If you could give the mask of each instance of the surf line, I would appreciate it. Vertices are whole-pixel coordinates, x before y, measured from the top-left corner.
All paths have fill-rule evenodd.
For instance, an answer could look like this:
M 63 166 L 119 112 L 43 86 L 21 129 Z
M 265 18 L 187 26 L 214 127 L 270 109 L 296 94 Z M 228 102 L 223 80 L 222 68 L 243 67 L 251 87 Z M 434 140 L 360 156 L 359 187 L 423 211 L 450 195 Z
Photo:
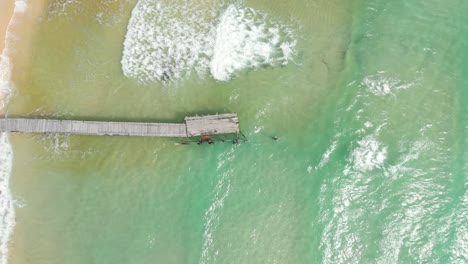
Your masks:
M 8 261 L 8 245 L 15 223 L 15 212 L 14 203 L 9 184 L 11 174 L 13 155 L 10 143 L 9 144 L 8 135 L 0 132 L 0 264 L 6 264 Z M 13 90 L 14 86 L 11 79 L 12 65 L 10 57 L 12 43 L 15 39 L 12 28 L 16 21 L 17 15 L 22 14 L 27 10 L 27 0 L 15 0 L 12 6 L 11 16 L 5 30 L 4 41 L 4 46 L 0 56 L 0 111 L 4 111 L 7 105 Z

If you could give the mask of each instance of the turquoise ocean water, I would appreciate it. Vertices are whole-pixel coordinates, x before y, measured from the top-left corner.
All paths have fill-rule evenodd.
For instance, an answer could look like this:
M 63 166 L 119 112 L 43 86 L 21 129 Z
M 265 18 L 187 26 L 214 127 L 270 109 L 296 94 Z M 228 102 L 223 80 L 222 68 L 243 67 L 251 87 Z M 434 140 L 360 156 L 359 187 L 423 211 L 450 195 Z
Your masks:
M 232 112 L 239 114 L 241 128 L 250 141 L 244 144 L 178 145 L 175 139 L 9 134 L 13 154 L 10 188 L 15 206 L 16 222 L 9 244 L 8 263 L 382 263 L 468 263 L 468 195 L 467 191 L 468 151 L 468 15 L 468 2 L 454 0 L 370 1 L 315 0 L 271 1 L 261 0 L 227 1 L 206 0 L 74 1 L 53 0 L 38 19 L 31 47 L 23 53 L 30 59 L 21 71 L 13 69 L 14 92 L 6 108 L 9 116 L 19 116 L 78 119 L 180 122 L 187 115 Z

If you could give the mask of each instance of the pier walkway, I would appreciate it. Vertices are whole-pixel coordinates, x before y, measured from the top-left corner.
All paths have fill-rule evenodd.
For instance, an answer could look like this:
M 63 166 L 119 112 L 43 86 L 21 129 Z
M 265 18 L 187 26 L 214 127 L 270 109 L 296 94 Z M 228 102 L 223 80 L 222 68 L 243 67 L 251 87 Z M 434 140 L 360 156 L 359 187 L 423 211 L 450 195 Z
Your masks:
M 88 135 L 110 135 L 133 136 L 166 137 L 184 137 L 207 136 L 222 134 L 237 134 L 240 132 L 239 127 L 238 117 L 236 113 L 229 113 L 225 114 L 190 117 L 186 117 L 184 123 L 166 123 L 122 122 L 90 121 L 64 120 L 42 119 L 8 118 L 0 118 L 0 132 L 40 133 L 58 133 Z

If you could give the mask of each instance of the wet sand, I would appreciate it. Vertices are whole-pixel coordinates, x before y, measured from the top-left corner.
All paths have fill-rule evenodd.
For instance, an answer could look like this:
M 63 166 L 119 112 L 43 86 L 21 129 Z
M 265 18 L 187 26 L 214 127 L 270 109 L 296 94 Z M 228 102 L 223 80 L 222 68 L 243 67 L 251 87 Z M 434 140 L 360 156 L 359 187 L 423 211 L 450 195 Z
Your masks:
M 36 36 L 41 22 L 47 9 L 48 0 L 41 0 L 27 3 L 22 1 L 7 0 L 9 1 L 3 1 L 0 5 L 0 40 L 1 62 L 1 74 L 0 79 L 1 83 L 0 98 L 0 114 L 9 112 L 8 103 L 11 95 L 22 92 L 14 87 L 21 87 L 24 82 L 28 80 L 29 75 L 24 74 L 31 66 L 33 56 L 34 48 L 32 43 Z
M 26 4 L 26 2 L 10 0 L 0 1 L 0 100 L 0 116 L 8 112 L 8 98 L 13 92 L 16 82 L 15 75 L 22 76 L 21 72 L 29 65 L 31 65 L 32 43 L 34 36 L 37 31 L 42 15 L 46 9 L 47 5 L 47 0 L 41 0 Z M 0 258 L 0 263 L 14 263 L 15 259 L 20 258 L 24 255 L 17 251 L 13 242 L 14 231 L 2 227 L 2 236 L 8 240 L 2 241 Z M 7 208 L 7 211 L 0 212 L 0 216 L 7 220 L 9 224 L 14 225 L 14 214 L 12 219 L 7 218 L 11 216 L 11 208 Z M 8 173 L 0 175 L 0 181 L 5 180 L 9 182 L 9 178 Z M 6 172 L 5 168 L 0 168 L 0 171 Z M 4 187 L 8 188 L 8 182 Z M 5 148 L 3 144 L 0 148 Z
M 13 13 L 14 7 L 14 1 L 10 0 L 11 1 L 6 0 L 8 1 L 1 1 L 0 4 L 0 40 L 1 38 L 0 45 L 0 49 L 2 52 L 5 46 L 5 37 L 8 25 L 11 19 Z
M 10 22 L 14 13 L 14 1 L 2 1 L 0 4 L 0 114 L 4 114 L 5 110 L 5 106 L 10 89 L 11 70 L 11 66 L 8 49 L 6 48 L 8 45 L 8 34 Z
M 16 87 L 22 87 L 19 84 L 27 80 L 29 76 L 25 72 L 31 66 L 32 56 L 34 51 L 33 42 L 38 33 L 40 24 L 44 18 L 44 14 L 46 14 L 48 1 L 44 0 L 39 0 L 37 1 L 32 1 L 28 2 L 27 7 L 23 11 L 20 9 L 15 10 L 11 26 L 9 29 L 13 37 L 7 45 L 10 44 L 8 52 L 11 61 L 12 73 L 12 80 Z

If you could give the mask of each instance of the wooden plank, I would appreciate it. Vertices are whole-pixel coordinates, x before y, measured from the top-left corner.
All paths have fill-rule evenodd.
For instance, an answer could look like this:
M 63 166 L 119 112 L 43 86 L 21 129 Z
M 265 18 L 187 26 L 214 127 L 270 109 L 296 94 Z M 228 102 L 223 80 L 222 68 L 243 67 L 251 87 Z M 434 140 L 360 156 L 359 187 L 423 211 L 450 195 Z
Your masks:
M 187 127 L 187 134 L 189 137 L 194 136 L 209 135 L 238 133 L 240 133 L 238 117 L 236 113 L 227 113 L 229 114 L 212 115 L 196 117 L 187 117 L 185 120 Z
M 116 122 L 69 120 L 36 119 L 6 118 L 0 119 L 0 132 L 46 133 L 61 133 L 91 135 L 114 135 L 137 136 L 181 137 L 189 137 L 205 135 L 240 133 L 238 117 L 236 113 L 229 113 L 226 114 L 190 117 L 185 117 L 185 124 L 169 123 L 152 123 L 130 122 Z
M 85 121 L 63 120 L 37 119 L 0 119 L 0 132 L 13 132 L 36 133 L 63 133 L 72 134 L 95 135 L 115 135 L 138 136 L 181 137 L 187 137 L 185 125 L 183 124 L 161 123 L 149 123 L 127 122 L 107 122 Z

